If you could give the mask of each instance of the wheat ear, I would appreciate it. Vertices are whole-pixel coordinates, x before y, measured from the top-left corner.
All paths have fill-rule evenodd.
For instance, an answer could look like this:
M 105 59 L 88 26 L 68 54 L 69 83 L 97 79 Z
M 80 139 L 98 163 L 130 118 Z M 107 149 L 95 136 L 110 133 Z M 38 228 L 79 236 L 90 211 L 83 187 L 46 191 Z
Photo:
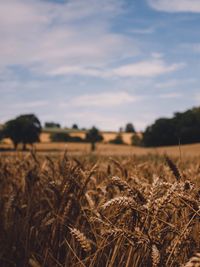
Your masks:
M 81 232 L 79 230 L 75 228 L 71 228 L 69 227 L 71 233 L 79 243 L 83 250 L 87 252 L 90 252 L 91 250 L 91 243 L 89 239 L 87 239 L 87 237 Z
M 197 253 L 196 255 L 191 258 L 190 259 L 183 267 L 200 267 L 200 253 Z

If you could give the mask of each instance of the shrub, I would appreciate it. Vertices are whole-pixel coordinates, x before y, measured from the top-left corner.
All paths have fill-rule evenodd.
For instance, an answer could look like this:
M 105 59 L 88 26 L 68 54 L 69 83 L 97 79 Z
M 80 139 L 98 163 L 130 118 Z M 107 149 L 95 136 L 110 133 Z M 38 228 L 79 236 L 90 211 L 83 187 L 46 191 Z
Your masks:
M 85 142 L 85 140 L 78 136 L 71 136 L 67 133 L 62 132 L 58 132 L 56 133 L 52 133 L 50 137 L 51 141 L 54 142 Z
M 114 139 L 109 141 L 109 143 L 114 144 L 124 144 L 124 142 L 121 134 L 118 134 Z
M 138 134 L 133 134 L 131 138 L 131 144 L 134 146 L 142 146 L 143 144 L 142 139 L 143 138 L 137 135 Z
M 54 142 L 68 142 L 70 138 L 69 134 L 60 132 L 56 132 L 58 133 L 52 133 L 50 136 L 51 141 Z

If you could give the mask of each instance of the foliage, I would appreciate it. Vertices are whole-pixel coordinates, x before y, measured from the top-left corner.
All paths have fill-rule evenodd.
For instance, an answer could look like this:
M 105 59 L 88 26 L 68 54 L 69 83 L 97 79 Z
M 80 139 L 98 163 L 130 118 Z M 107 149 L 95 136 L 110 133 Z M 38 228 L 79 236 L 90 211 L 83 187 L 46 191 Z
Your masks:
M 124 142 L 121 134 L 118 134 L 115 138 L 109 141 L 109 143 L 114 144 L 124 144 Z
M 131 144 L 135 146 L 142 146 L 143 145 L 142 138 L 143 137 L 141 137 L 137 134 L 133 134 L 131 138 Z
M 146 146 L 154 146 L 173 145 L 178 144 L 178 139 L 176 135 L 176 127 L 173 120 L 171 119 L 162 118 L 157 120 L 156 120 L 154 124 L 148 127 L 147 128 L 143 135 L 143 141 Z
M 92 127 L 86 134 L 86 139 L 85 137 L 86 142 L 90 142 L 91 144 L 91 149 L 92 151 L 95 150 L 95 146 L 96 142 L 100 142 L 103 141 L 103 137 L 100 133 L 98 129 L 96 127 Z
M 68 142 L 70 138 L 69 134 L 67 133 L 59 132 L 55 132 L 57 133 L 51 133 L 50 138 L 52 142 Z
M 59 132 L 55 133 L 52 133 L 50 136 L 51 141 L 54 142 L 84 142 L 84 139 L 80 138 L 82 137 L 76 136 L 71 136 L 67 133 Z
M 199 237 L 200 221 L 200 210 L 199 187 L 200 183 L 199 162 L 198 158 L 187 159 L 181 162 L 170 159 L 165 163 L 163 158 L 151 155 L 143 157 L 122 157 L 108 158 L 84 156 L 75 159 L 66 154 L 62 157 L 50 156 L 41 156 L 33 153 L 27 156 L 20 156 L 14 155 L 0 158 L 0 175 L 1 179 L 0 194 L 0 234 L 1 238 L 0 247 L 0 267 L 23 266 L 39 267 L 44 266 L 52 267 L 77 266 L 87 266 L 94 267 L 98 266 L 123 267 L 131 266 L 138 267 L 150 266 L 155 267 L 199 266 L 200 260 L 200 241 Z
M 79 129 L 77 124 L 73 124 L 72 127 L 72 129 L 78 130 Z
M 21 115 L 19 116 L 15 119 L 9 121 L 5 124 L 3 132 L 5 137 L 7 137 L 11 139 L 14 145 L 15 149 L 16 149 L 19 143 L 23 143 L 23 148 L 26 149 L 26 144 L 32 144 L 39 141 L 39 136 L 41 132 L 41 125 L 39 119 L 33 114 L 27 114 L 25 115 Z
M 135 133 L 135 129 L 132 123 L 127 123 L 125 127 L 125 132 L 130 133 Z
M 0 128 L 0 141 L 3 139 L 4 135 L 3 129 Z
M 173 118 L 162 118 L 155 121 L 155 123 L 148 127 L 145 131 L 143 137 L 143 141 L 146 146 L 162 146 L 182 144 L 186 144 L 200 142 L 200 108 L 194 108 L 181 113 L 175 113 Z
M 59 123 L 51 122 L 45 122 L 45 128 L 61 128 L 61 125 Z

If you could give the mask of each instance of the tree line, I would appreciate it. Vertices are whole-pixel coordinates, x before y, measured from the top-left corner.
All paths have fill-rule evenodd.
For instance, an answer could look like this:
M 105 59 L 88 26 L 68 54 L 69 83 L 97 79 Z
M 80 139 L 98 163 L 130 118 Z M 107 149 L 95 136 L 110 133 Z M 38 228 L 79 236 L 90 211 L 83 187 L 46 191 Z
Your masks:
M 27 144 L 32 145 L 36 142 L 40 142 L 39 138 L 42 131 L 42 127 L 40 122 L 38 118 L 33 114 L 27 114 L 18 116 L 14 119 L 10 120 L 5 123 L 0 131 L 0 139 L 6 138 L 10 138 L 13 144 L 15 151 L 20 143 L 23 145 L 23 150 L 27 150 L 26 149 Z M 65 132 L 57 132 L 51 133 L 50 138 L 52 142 L 86 142 L 91 143 L 91 151 L 95 150 L 95 146 L 97 142 L 103 141 L 103 137 L 100 132 L 96 127 L 92 127 L 91 129 L 87 130 L 85 138 L 83 138 L 76 136 L 72 136 Z M 56 128 L 60 129 L 61 125 L 58 123 L 50 122 L 46 122 L 45 125 L 46 128 Z M 126 132 L 136 132 L 132 124 L 128 123 L 126 126 Z M 117 136 L 112 142 L 118 144 L 123 143 L 119 136 Z M 78 126 L 75 124 L 73 124 L 71 129 L 78 130 Z
M 195 143 L 200 142 L 200 107 L 190 109 L 184 112 L 176 112 L 172 118 L 159 118 L 151 125 L 147 127 L 140 137 L 135 133 L 135 129 L 132 123 L 127 123 L 123 132 L 132 133 L 132 145 L 151 147 Z M 0 139 L 5 138 L 9 138 L 12 140 L 15 150 L 21 143 L 23 146 L 24 151 L 27 144 L 33 145 L 35 142 L 39 142 L 39 137 L 42 131 L 42 127 L 38 118 L 33 114 L 24 114 L 26 115 L 21 115 L 14 119 L 10 120 L 5 123 L 0 131 Z M 91 149 L 95 151 L 95 143 L 103 141 L 103 137 L 100 132 L 96 127 L 92 127 L 91 129 L 87 130 L 85 138 L 71 136 L 67 133 L 59 132 L 52 133 L 50 137 L 52 142 L 87 142 L 91 143 Z M 121 132 L 109 143 L 120 144 L 124 144 Z M 52 122 L 45 123 L 45 127 L 54 128 L 61 128 L 60 124 Z M 72 128 L 78 130 L 78 125 L 74 124 Z
M 161 118 L 156 120 L 153 124 L 146 128 L 143 134 L 143 139 L 142 141 L 143 145 L 148 147 L 153 146 L 153 147 L 160 146 L 176 145 L 181 144 L 187 144 L 196 143 L 200 142 L 200 107 L 196 108 L 193 108 L 181 113 L 181 112 L 174 113 L 174 116 L 171 118 Z

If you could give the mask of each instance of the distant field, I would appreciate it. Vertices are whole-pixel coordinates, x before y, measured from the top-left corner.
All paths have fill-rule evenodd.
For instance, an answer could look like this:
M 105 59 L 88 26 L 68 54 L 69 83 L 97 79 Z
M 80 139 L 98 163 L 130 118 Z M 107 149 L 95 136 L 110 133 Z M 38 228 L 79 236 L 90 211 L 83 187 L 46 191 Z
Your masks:
M 106 131 L 102 131 L 101 134 L 103 137 L 103 142 L 106 143 L 110 141 L 111 140 L 115 139 L 118 134 L 119 134 L 118 132 Z M 55 130 L 53 131 L 49 131 L 45 130 L 41 133 L 40 138 L 41 142 L 43 143 L 47 143 L 51 142 L 50 138 L 50 134 L 53 132 L 55 132 Z M 70 131 L 64 130 L 61 132 L 69 133 L 70 135 L 70 136 L 83 138 L 84 139 L 86 135 L 86 131 L 78 131 L 80 130 Z M 123 132 L 124 133 L 120 133 L 125 144 L 131 144 L 131 139 L 133 135 L 133 133 L 129 133 Z M 58 132 L 60 132 L 59 128 L 57 131 Z M 141 134 L 139 133 L 138 133 L 139 135 Z
M 105 155 L 129 155 L 133 154 L 137 155 L 154 154 L 163 154 L 165 153 L 174 156 L 183 156 L 181 157 L 190 156 L 200 156 L 200 144 L 185 145 L 179 146 L 162 147 L 156 148 L 144 148 L 126 145 L 120 145 L 108 144 L 98 143 L 97 146 L 96 154 Z M 65 150 L 75 155 L 81 155 L 90 153 L 90 144 L 84 143 L 37 143 L 34 148 L 40 152 L 57 153 L 62 152 Z M 12 148 L 11 144 L 1 144 L 0 148 L 7 149 Z

